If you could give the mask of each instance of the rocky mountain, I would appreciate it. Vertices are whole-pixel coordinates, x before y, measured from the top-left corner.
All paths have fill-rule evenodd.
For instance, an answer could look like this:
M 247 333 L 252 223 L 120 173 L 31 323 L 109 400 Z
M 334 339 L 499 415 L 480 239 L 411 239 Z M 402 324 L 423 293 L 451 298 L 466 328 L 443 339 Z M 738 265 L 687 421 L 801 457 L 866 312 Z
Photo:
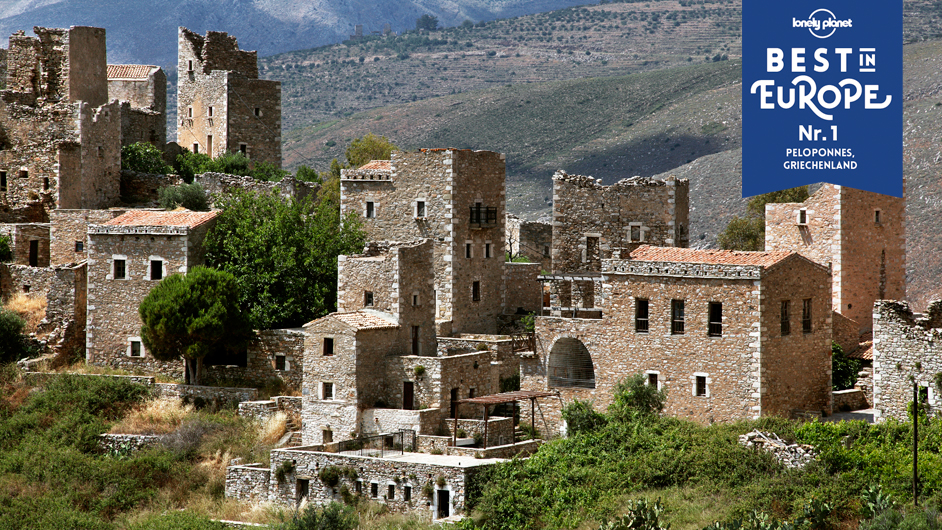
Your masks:
M 261 56 L 341 42 L 354 33 L 355 25 L 361 24 L 365 34 L 382 30 L 387 23 L 395 33 L 415 28 L 416 19 L 425 14 L 436 16 L 442 26 L 455 26 L 466 20 L 478 21 L 548 11 L 579 4 L 585 0 L 385 0 L 381 2 L 361 0 L 163 0 L 159 2 L 140 0 L 0 0 L 0 35 L 6 36 L 17 30 L 30 31 L 33 26 L 62 27 L 85 25 L 104 27 L 108 32 L 109 62 L 154 64 L 169 67 L 176 64 L 177 26 L 183 26 L 200 33 L 210 30 L 225 31 L 237 36 L 243 49 L 258 51 Z

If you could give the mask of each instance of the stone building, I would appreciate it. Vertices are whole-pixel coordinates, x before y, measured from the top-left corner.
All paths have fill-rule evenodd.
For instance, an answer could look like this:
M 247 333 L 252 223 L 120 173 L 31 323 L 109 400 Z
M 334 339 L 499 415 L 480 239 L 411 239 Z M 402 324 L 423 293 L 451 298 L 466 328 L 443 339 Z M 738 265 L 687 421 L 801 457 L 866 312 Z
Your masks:
M 13 255 L 13 263 L 19 265 L 25 265 L 33 267 L 48 267 L 50 263 L 50 223 L 15 223 L 13 224 L 0 224 L 0 236 L 5 236 L 9 238 L 9 242 Z
M 538 221 L 528 221 L 507 213 L 506 218 L 506 251 L 514 258 L 519 256 L 528 258 L 531 263 L 539 263 L 543 271 L 552 271 L 552 224 Z
M 881 421 L 891 417 L 903 422 L 912 417 L 907 408 L 913 400 L 913 380 L 918 385 L 920 401 L 928 406 L 928 414 L 935 415 L 942 405 L 936 383 L 942 370 L 942 301 L 931 302 L 925 315 L 914 314 L 907 303 L 889 300 L 880 300 L 873 305 L 873 406 L 876 420 Z
M 837 333 L 835 338 L 848 352 L 856 347 L 858 333 L 871 331 L 874 301 L 884 299 L 904 299 L 905 292 L 905 204 L 903 199 L 826 183 L 803 203 L 766 204 L 765 250 L 794 250 L 814 261 L 832 268 L 832 309 L 837 313 L 835 331 L 850 327 L 843 333 Z
M 281 82 L 259 79 L 256 52 L 239 50 L 236 38 L 224 32 L 208 31 L 205 37 L 180 26 L 178 36 L 178 112 L 177 143 L 182 147 L 215 157 L 225 152 L 241 152 L 254 161 L 265 161 L 281 168 Z
M 613 258 L 601 260 L 598 297 L 599 318 L 538 317 L 536 321 L 537 352 L 521 360 L 521 389 L 558 391 L 561 401 L 540 408 L 535 425 L 554 434 L 561 428 L 560 407 L 574 399 L 591 400 L 602 411 L 611 403 L 614 385 L 632 374 L 644 373 L 648 382 L 667 391 L 666 413 L 706 423 L 773 415 L 789 417 L 803 410 L 827 415 L 831 410 L 830 345 L 830 274 L 827 269 L 794 252 L 741 252 L 640 246 L 629 254 L 613 251 Z
M 131 210 L 102 224 L 88 226 L 88 263 L 86 357 L 88 364 L 126 369 L 133 372 L 160 373 L 173 377 L 184 377 L 183 362 L 159 362 L 148 353 L 140 338 L 141 323 L 137 308 L 145 296 L 165 277 L 175 273 L 186 273 L 190 267 L 203 264 L 202 241 L 214 223 L 218 212 Z
M 409 240 L 426 237 L 434 242 L 435 318 L 439 336 L 466 333 L 495 333 L 498 316 L 502 314 L 505 222 L 505 155 L 492 152 L 455 149 L 423 149 L 415 152 L 394 152 L 390 161 L 373 161 L 357 169 L 341 171 L 341 211 L 361 214 L 368 240 Z
M 121 145 L 125 146 L 138 142 L 148 142 L 163 150 L 166 143 L 166 103 L 167 81 L 166 76 L 160 67 L 151 65 L 122 65 L 108 64 L 107 69 L 108 99 L 121 101 L 121 116 L 122 128 Z
M 0 222 L 48 222 L 48 211 L 57 208 L 108 208 L 119 200 L 121 118 L 120 107 L 117 102 L 108 103 L 105 29 L 74 26 L 68 29 L 34 28 L 35 38 L 18 31 L 10 37 L 6 89 L 0 92 L 0 205 Z

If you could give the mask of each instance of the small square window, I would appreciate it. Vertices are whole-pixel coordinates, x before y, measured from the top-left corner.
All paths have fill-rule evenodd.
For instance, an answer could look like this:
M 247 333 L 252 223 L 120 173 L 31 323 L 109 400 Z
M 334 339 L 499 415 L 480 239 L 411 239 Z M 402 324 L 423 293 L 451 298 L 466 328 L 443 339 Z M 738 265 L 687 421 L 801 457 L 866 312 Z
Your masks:
M 329 337 L 325 337 L 323 341 L 323 356 L 330 356 L 334 355 L 334 339 Z
M 113 266 L 113 279 L 126 279 L 127 275 L 126 266 L 126 261 L 123 259 L 114 259 Z
M 328 444 L 333 442 L 332 430 L 327 429 L 323 429 L 325 430 L 322 430 L 322 440 L 324 444 Z
M 374 301 L 373 292 L 369 291 L 365 291 L 364 294 L 364 307 L 371 307 L 374 305 Z
M 647 380 L 648 385 L 654 387 L 654 388 L 658 388 L 658 374 L 656 373 L 649 372 L 647 375 L 648 382 Z
M 322 400 L 334 400 L 334 384 L 329 382 L 324 382 L 322 388 Z
M 394 500 L 395 498 L 395 485 L 389 484 L 387 490 L 387 500 Z
M 84 242 L 82 241 L 75 241 L 75 252 L 83 252 L 84 250 Z
M 130 340 L 130 351 L 129 353 L 130 357 L 142 357 L 143 355 L 141 342 L 138 340 Z
M 695 383 L 695 395 L 698 397 L 707 397 L 707 377 L 705 376 L 697 375 Z
M 275 369 L 279 371 L 285 371 L 287 366 L 286 360 L 286 356 L 282 355 L 275 355 Z
M 373 201 L 367 201 L 366 204 L 366 208 L 365 217 L 368 218 L 375 218 L 375 205 Z
M 163 276 L 163 261 L 159 260 L 151 260 L 150 265 L 150 279 L 155 281 L 158 280 L 162 280 Z
M 416 218 L 422 218 L 426 217 L 426 205 L 425 201 L 416 201 Z
M 472 284 L 472 301 L 480 301 L 481 297 L 480 286 L 480 282 L 475 280 Z

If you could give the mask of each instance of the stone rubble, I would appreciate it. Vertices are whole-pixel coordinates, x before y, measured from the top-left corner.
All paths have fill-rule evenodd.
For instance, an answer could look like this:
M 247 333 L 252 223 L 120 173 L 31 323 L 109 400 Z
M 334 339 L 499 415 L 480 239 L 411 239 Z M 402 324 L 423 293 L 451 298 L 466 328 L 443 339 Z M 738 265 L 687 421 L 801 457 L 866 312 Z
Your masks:
M 813 446 L 802 444 L 789 444 L 773 433 L 758 431 L 752 431 L 739 437 L 739 443 L 747 447 L 752 447 L 772 453 L 775 458 L 787 467 L 801 469 L 815 459 L 816 455 Z

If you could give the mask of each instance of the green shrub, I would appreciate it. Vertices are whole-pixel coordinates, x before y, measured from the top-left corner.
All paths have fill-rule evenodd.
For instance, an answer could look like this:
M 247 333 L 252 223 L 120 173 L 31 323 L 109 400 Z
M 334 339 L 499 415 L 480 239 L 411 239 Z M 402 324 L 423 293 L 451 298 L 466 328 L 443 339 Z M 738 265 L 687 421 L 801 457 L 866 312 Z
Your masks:
M 857 380 L 862 363 L 859 359 L 852 359 L 847 357 L 840 345 L 832 340 L 832 378 L 833 390 L 843 390 L 853 388 Z
M 338 485 L 343 474 L 342 470 L 336 466 L 325 466 L 319 471 L 318 476 L 322 483 L 331 488 L 335 487 Z
M 163 159 L 161 150 L 149 143 L 143 142 L 139 142 L 127 146 L 123 146 L 121 150 L 121 162 L 122 170 L 127 170 L 153 174 L 168 174 L 173 172 L 173 169 L 166 164 Z
M 615 384 L 613 395 L 613 401 L 609 408 L 609 413 L 616 419 L 626 420 L 640 414 L 645 415 L 658 414 L 663 410 L 666 399 L 666 392 L 648 384 L 643 374 L 635 374 Z
M 641 499 L 634 501 L 629 501 L 627 508 L 627 514 L 612 521 L 607 521 L 599 526 L 599 530 L 630 530 L 634 529 L 647 530 L 669 530 L 670 525 L 661 524 L 660 517 L 664 510 L 659 498 L 654 503 L 650 503 L 645 499 Z
M 576 399 L 573 402 L 562 408 L 562 417 L 566 421 L 567 431 L 570 435 L 575 435 L 593 431 L 606 424 L 607 421 L 604 415 L 596 411 L 592 401 L 584 401 Z
M 204 516 L 189 512 L 172 512 L 156 514 L 139 523 L 133 524 L 127 530 L 225 530 L 229 527 L 222 523 L 210 520 Z
M 5 263 L 13 261 L 13 254 L 11 246 L 11 241 L 9 236 L 5 235 L 0 235 L 0 263 Z
M 209 211 L 209 205 L 208 198 L 200 183 L 186 183 L 176 186 L 170 186 L 158 189 L 158 200 L 161 207 L 167 210 L 173 210 L 181 206 L 189 210 L 198 211 Z
M 276 469 L 276 480 L 280 483 L 284 483 L 286 479 L 288 474 L 293 473 L 295 469 L 294 463 L 290 460 L 285 460 Z
M 301 511 L 295 513 L 291 520 L 283 524 L 274 526 L 274 530 L 355 530 L 359 525 L 359 519 L 354 508 L 333 502 L 321 509 L 313 505 L 308 505 Z
M 25 322 L 16 312 L 0 307 L 0 363 L 7 363 L 16 361 L 27 356 L 31 353 L 31 342 L 28 337 L 24 334 Z

